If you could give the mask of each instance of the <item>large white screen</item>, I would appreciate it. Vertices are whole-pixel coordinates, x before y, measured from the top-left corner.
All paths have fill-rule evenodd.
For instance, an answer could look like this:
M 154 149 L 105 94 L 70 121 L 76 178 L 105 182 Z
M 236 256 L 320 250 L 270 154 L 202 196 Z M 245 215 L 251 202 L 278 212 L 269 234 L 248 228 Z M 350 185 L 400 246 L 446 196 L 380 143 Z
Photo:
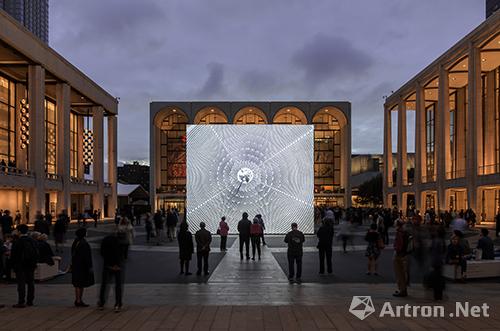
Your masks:
M 310 125 L 187 125 L 187 221 L 192 229 L 197 229 L 201 221 L 205 222 L 209 231 L 215 233 L 221 216 L 225 216 L 232 234 L 237 232 L 237 224 L 244 212 L 248 213 L 251 221 L 256 214 L 261 214 L 265 222 L 267 233 L 285 233 L 290 231 L 290 223 L 297 222 L 300 230 L 307 233 L 313 233 L 314 164 L 313 160 L 314 146 L 314 128 Z

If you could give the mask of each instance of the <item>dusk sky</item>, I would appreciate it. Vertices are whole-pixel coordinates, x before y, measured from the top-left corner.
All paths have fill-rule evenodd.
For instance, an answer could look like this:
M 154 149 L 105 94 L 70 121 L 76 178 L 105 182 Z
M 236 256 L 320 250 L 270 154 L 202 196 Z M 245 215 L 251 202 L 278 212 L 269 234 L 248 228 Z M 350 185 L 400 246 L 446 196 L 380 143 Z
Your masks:
M 261 0 L 247 1 L 225 0 L 117 0 L 55 1 L 50 2 L 50 45 L 112 95 L 120 98 L 119 111 L 119 161 L 143 160 L 149 162 L 149 102 L 154 101 L 187 101 L 210 100 L 234 101 L 317 100 L 350 101 L 352 105 L 352 139 L 353 153 L 381 153 L 383 137 L 383 96 L 397 89 L 478 25 L 485 19 L 485 0 L 353 0 Z

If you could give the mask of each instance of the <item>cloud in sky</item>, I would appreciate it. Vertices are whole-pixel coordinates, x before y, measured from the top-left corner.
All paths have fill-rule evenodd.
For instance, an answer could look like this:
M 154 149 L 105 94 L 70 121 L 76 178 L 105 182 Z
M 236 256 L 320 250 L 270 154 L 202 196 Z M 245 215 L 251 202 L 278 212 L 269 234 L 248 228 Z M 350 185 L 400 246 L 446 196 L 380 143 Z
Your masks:
M 253 1 L 207 0 L 112 0 L 60 1 L 50 0 L 50 45 L 114 96 L 120 97 L 119 114 L 119 160 L 148 160 L 149 136 L 149 102 L 165 100 L 347 100 L 352 102 L 353 153 L 382 152 L 383 97 L 399 87 L 484 20 L 484 1 L 457 0 L 411 1 L 378 0 L 370 1 L 317 0 L 313 2 L 294 0 L 259 0 Z

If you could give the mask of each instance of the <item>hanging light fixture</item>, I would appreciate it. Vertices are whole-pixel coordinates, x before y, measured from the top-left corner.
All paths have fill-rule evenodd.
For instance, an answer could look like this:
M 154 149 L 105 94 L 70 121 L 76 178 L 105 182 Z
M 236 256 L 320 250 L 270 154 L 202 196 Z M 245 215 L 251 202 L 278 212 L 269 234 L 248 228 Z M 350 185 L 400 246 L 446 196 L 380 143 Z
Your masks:
M 94 156 L 93 154 L 94 138 L 92 130 L 89 129 L 89 113 L 87 113 L 87 128 L 84 129 L 83 142 L 83 160 L 85 168 L 85 173 L 90 173 L 89 168 L 93 161 Z
M 20 102 L 20 137 L 21 149 L 26 149 L 29 144 L 29 134 L 30 134 L 29 130 L 30 122 L 29 105 L 26 99 L 24 97 Z

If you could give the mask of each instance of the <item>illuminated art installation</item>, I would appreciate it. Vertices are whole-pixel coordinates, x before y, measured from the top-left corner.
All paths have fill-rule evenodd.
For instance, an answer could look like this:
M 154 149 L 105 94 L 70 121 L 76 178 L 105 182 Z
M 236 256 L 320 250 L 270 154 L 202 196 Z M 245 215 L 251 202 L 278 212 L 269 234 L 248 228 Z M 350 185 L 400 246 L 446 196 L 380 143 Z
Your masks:
M 289 231 L 291 222 L 297 222 L 300 230 L 306 233 L 313 233 L 314 163 L 313 159 L 314 143 L 314 129 L 311 125 L 187 125 L 187 220 L 192 230 L 198 228 L 201 221 L 205 222 L 209 231 L 215 234 L 221 216 L 226 216 L 231 233 L 237 233 L 237 224 L 243 212 L 247 212 L 251 221 L 256 214 L 261 214 L 264 218 L 267 233 L 285 233 Z

